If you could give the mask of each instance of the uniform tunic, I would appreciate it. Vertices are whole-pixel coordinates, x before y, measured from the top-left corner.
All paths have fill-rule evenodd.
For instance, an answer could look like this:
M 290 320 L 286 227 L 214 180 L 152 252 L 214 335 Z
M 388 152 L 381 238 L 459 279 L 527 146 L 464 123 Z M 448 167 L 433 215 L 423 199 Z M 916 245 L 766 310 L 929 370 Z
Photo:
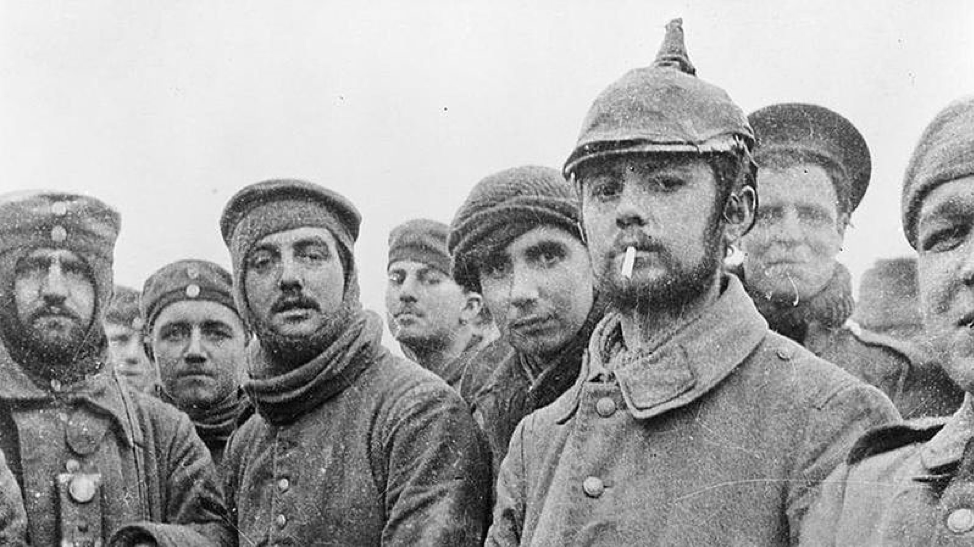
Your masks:
M 107 543 L 110 535 L 141 534 L 151 536 L 162 546 L 184 547 L 230 545 L 231 538 L 221 487 L 207 449 L 196 435 L 188 416 L 156 399 L 127 389 L 107 370 L 83 382 L 65 387 L 52 380 L 51 390 L 39 389 L 0 348 L 0 445 L 23 490 L 31 545 L 44 546 L 60 544 L 62 523 L 73 522 L 78 537 L 97 537 Z M 81 476 L 75 492 L 69 491 L 70 481 L 58 488 L 60 477 L 70 473 Z M 100 487 L 92 491 L 91 486 L 100 482 Z
M 21 547 L 26 545 L 26 539 L 27 519 L 19 486 L 7 464 L 2 450 L 0 450 L 0 545 L 11 547 Z
M 859 441 L 845 464 L 836 469 L 823 488 L 821 497 L 810 512 L 802 533 L 801 544 L 809 546 L 859 546 L 974 545 L 974 452 L 965 456 L 965 448 L 974 436 L 974 408 L 969 394 L 960 409 L 949 419 L 919 421 L 872 432 Z
M 612 348 L 621 345 L 620 316 L 610 313 L 596 329 L 578 383 L 553 404 L 528 416 L 517 428 L 501 470 L 488 545 L 687 545 L 788 545 L 797 541 L 802 519 L 817 494 L 820 482 L 841 462 L 850 445 L 867 429 L 899 419 L 894 407 L 880 391 L 815 357 L 793 342 L 771 332 L 735 277 L 728 277 L 722 294 L 709 309 L 650 354 L 631 354 L 624 349 L 612 356 L 611 372 L 604 367 Z
M 360 371 L 354 362 L 344 369 L 323 372 L 333 379 L 322 388 L 330 392 L 321 404 L 286 424 L 276 426 L 259 413 L 251 417 L 231 437 L 223 462 L 228 497 L 239 529 L 240 545 L 255 546 L 368 546 L 377 545 L 428 546 L 481 545 L 489 511 L 489 462 L 468 410 L 457 393 L 432 373 L 411 362 L 391 355 L 385 348 L 377 347 L 375 356 Z

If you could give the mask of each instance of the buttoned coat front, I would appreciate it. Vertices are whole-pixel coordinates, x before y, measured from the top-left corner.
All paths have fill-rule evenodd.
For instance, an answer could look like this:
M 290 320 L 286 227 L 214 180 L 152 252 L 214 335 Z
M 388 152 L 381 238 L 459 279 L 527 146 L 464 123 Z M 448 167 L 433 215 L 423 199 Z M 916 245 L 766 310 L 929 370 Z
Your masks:
M 652 353 L 633 355 L 624 350 L 612 357 L 611 371 L 605 368 L 608 347 L 621 344 L 620 315 L 610 313 L 595 331 L 578 383 L 553 404 L 528 416 L 516 429 L 500 475 L 489 545 L 565 545 L 767 546 L 795 544 L 804 515 L 818 493 L 819 484 L 843 459 L 851 444 L 867 429 L 899 419 L 894 407 L 880 391 L 814 356 L 790 340 L 771 332 L 735 277 L 725 277 L 722 294 L 708 310 Z
M 229 505 L 239 528 L 240 546 L 420 546 L 448 546 L 481 545 L 489 513 L 490 461 L 468 409 L 456 392 L 432 373 L 411 362 L 392 355 L 381 347 L 378 357 L 357 375 L 346 375 L 347 385 L 334 386 L 334 394 L 288 425 L 274 425 L 258 413 L 250 417 L 231 437 L 223 462 Z
M 974 470 L 959 466 L 967 445 L 974 436 L 974 410 L 968 395 L 961 407 L 946 423 L 918 422 L 874 431 L 856 445 L 848 462 L 836 469 L 823 488 L 821 497 L 810 512 L 801 539 L 802 546 L 856 546 L 871 547 L 974 545 Z

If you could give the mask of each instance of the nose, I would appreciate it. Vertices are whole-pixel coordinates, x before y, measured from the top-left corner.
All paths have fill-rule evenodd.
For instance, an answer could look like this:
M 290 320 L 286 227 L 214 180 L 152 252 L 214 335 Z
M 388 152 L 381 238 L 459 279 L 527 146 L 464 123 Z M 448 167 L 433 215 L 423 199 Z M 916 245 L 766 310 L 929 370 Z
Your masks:
M 141 363 L 143 354 L 142 341 L 141 337 L 137 335 L 133 335 L 126 344 L 124 348 L 123 359 L 124 362 L 129 365 L 137 365 Z
M 785 211 L 781 218 L 774 226 L 771 235 L 773 240 L 786 243 L 794 244 L 800 242 L 803 238 L 803 232 L 801 224 L 794 211 Z
M 59 301 L 66 299 L 68 291 L 66 279 L 61 265 L 59 261 L 53 260 L 50 264 L 41 289 L 42 296 L 48 299 Z
M 529 306 L 539 298 L 538 276 L 529 268 L 515 264 L 513 267 L 510 291 L 510 304 L 516 307 L 521 308 Z
M 974 242 L 967 241 L 964 249 L 965 253 L 961 267 L 960 265 L 961 270 L 960 274 L 963 281 L 968 287 L 974 287 Z
M 190 334 L 189 340 L 184 352 L 184 361 L 192 363 L 197 363 L 204 362 L 206 359 L 204 350 L 202 344 L 202 336 L 199 327 L 194 327 Z
M 283 290 L 299 290 L 303 285 L 303 281 L 300 266 L 296 261 L 293 256 L 286 255 L 281 258 L 281 272 L 279 282 L 279 287 Z
M 640 184 L 631 169 L 626 169 L 625 184 L 624 184 L 616 206 L 616 224 L 618 228 L 622 229 L 645 226 L 647 222 L 647 215 L 649 208 L 642 205 L 637 195 Z
M 407 276 L 403 281 L 399 288 L 399 300 L 402 302 L 416 302 L 417 298 L 417 280 L 412 276 Z

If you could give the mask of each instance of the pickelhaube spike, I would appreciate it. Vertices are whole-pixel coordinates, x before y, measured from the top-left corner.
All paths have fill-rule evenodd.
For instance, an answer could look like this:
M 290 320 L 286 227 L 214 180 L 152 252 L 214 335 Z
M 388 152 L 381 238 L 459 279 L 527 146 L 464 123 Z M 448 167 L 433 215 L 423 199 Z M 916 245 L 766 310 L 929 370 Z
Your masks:
M 669 67 L 676 68 L 690 75 L 696 75 L 696 69 L 689 59 L 685 43 L 684 35 L 682 27 L 682 18 L 677 18 L 670 21 L 666 26 L 666 33 L 655 60 L 652 66 L 659 67 Z

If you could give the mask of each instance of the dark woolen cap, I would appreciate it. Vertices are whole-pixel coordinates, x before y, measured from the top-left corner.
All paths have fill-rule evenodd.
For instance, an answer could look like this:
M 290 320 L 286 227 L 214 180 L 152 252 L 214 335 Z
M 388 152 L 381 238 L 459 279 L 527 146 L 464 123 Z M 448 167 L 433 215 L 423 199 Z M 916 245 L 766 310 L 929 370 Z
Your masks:
M 446 242 L 449 231 L 449 227 L 445 223 L 427 219 L 414 219 L 405 222 L 392 230 L 389 236 L 389 254 L 387 267 L 398 261 L 412 261 L 426 264 L 450 276 L 450 255 L 448 251 Z
M 582 240 L 579 225 L 578 201 L 573 188 L 556 169 L 537 166 L 522 166 L 495 173 L 478 182 L 456 214 L 451 224 L 447 244 L 452 260 L 452 274 L 457 283 L 472 292 L 481 292 L 479 277 L 479 266 L 488 255 L 505 247 L 516 238 L 533 229 L 543 225 L 551 225 L 561 228 Z
M 233 298 L 233 279 L 230 273 L 215 263 L 203 260 L 185 259 L 164 266 L 151 275 L 145 282 L 141 296 L 141 310 L 147 326 L 150 330 L 157 317 L 168 305 L 180 301 L 211 301 L 225 306 L 239 315 Z
M 837 184 L 843 183 L 848 186 L 844 189 L 836 189 L 837 194 L 849 196 L 848 211 L 850 213 L 858 207 L 869 185 L 871 173 L 871 156 L 867 145 L 862 135 L 848 119 L 829 109 L 817 105 L 797 103 L 783 103 L 764 107 L 750 114 L 748 120 L 756 133 L 758 142 L 754 150 L 754 158 L 760 166 L 762 157 L 780 151 L 797 151 L 834 165 L 845 175 L 845 181 L 833 181 Z
M 7 257 L 4 262 L 14 262 L 34 249 L 43 248 L 64 249 L 77 253 L 90 267 L 98 297 L 95 317 L 101 317 L 107 307 L 113 290 L 113 274 L 112 270 L 114 249 L 121 225 L 120 215 L 117 211 L 103 202 L 93 197 L 55 191 L 28 191 L 0 195 L 0 256 Z
M 918 300 L 917 270 L 915 257 L 901 257 L 877 260 L 862 276 L 859 288 L 859 298 L 852 318 L 862 326 L 872 330 L 880 331 L 895 327 L 914 326 L 922 323 Z
M 674 19 L 666 27 L 666 34 L 655 61 L 651 66 L 632 70 L 608 87 L 597 97 L 584 120 L 576 146 L 564 165 L 563 172 L 569 177 L 580 163 L 596 158 L 633 153 L 710 153 L 745 152 L 754 143 L 754 134 L 743 112 L 722 89 L 699 79 L 686 51 L 681 19 Z
M 923 200 L 930 191 L 941 184 L 953 180 L 974 175 L 974 95 L 954 102 L 941 111 L 925 129 L 914 151 L 907 168 L 903 182 L 901 208 L 904 232 L 911 246 L 917 249 L 917 217 Z
M 140 296 L 140 292 L 132 288 L 120 285 L 115 285 L 112 299 L 105 316 L 105 322 L 128 327 L 137 330 L 141 330 L 143 326 L 142 315 L 139 302 Z

